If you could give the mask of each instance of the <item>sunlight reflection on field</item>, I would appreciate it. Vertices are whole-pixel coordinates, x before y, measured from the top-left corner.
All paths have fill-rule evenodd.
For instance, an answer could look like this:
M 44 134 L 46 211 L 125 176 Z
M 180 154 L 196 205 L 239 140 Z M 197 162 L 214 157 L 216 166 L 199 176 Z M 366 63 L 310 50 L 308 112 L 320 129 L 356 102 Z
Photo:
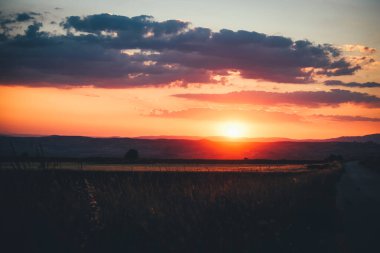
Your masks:
M 143 165 L 139 164 L 129 165 L 122 164 L 112 165 L 102 165 L 98 164 L 96 165 L 86 165 L 82 168 L 85 170 L 96 171 L 141 171 L 164 172 L 169 172 L 173 171 L 178 172 L 303 172 L 308 170 L 307 165 L 280 165 L 258 164 L 253 165 L 251 164 L 187 164 L 163 164 Z

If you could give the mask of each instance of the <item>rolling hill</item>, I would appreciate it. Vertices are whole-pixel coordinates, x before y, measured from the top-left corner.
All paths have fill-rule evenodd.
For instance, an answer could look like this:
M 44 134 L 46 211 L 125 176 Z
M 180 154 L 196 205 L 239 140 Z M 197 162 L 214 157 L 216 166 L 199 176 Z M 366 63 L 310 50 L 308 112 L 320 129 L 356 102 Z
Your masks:
M 22 137 L 0 136 L 0 157 L 6 157 L 22 155 L 34 156 L 38 155 L 37 150 L 42 146 L 44 156 L 53 157 L 75 157 L 79 158 L 98 157 L 123 157 L 126 152 L 130 149 L 136 149 L 140 152 L 140 157 L 148 159 L 242 159 L 246 158 L 253 159 L 289 159 L 300 160 L 323 159 L 332 154 L 338 154 L 347 159 L 361 159 L 367 156 L 374 156 L 379 155 L 380 145 L 379 138 L 380 134 L 357 137 L 342 137 L 334 139 L 325 140 L 285 141 L 263 142 L 233 141 L 214 141 L 205 139 L 197 140 L 175 139 L 150 139 L 128 138 L 97 138 L 77 136 L 56 136 L 34 137 Z

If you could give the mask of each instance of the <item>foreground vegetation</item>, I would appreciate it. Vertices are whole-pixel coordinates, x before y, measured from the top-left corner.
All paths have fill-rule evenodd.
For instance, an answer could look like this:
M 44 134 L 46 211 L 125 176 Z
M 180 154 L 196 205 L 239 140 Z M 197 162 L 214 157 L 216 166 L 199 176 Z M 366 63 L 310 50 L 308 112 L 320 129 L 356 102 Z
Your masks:
M 374 170 L 372 171 L 380 172 L 380 155 L 375 156 L 367 157 L 366 159 L 362 159 L 359 161 L 361 165 L 362 165 L 368 168 Z
M 7 251 L 20 252 L 335 252 L 335 184 L 342 170 L 338 163 L 331 163 L 329 167 L 319 167 L 300 172 L 287 173 L 283 172 L 260 173 L 254 172 L 191 172 L 113 171 L 34 170 L 0 170 L 0 199 L 2 206 L 0 211 L 2 247 Z

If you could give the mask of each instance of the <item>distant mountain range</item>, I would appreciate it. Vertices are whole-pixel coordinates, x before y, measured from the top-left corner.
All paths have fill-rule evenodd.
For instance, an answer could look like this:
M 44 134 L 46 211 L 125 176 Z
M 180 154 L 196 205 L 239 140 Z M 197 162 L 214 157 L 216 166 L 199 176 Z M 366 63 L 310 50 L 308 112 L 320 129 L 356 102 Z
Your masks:
M 139 151 L 140 157 L 148 159 L 241 159 L 245 158 L 254 159 L 275 159 L 304 160 L 323 159 L 332 154 L 338 154 L 347 159 L 360 159 L 367 157 L 380 155 L 380 134 L 352 137 L 344 137 L 322 140 L 295 140 L 283 138 L 259 138 L 228 141 L 224 138 L 211 140 L 205 138 L 197 139 L 185 139 L 189 137 L 168 136 L 129 138 L 114 137 L 110 138 L 97 138 L 77 136 L 56 136 L 30 137 L 0 136 L 0 158 L 25 154 L 32 156 L 40 155 L 38 150 L 43 149 L 44 156 L 55 157 L 77 157 L 81 158 L 92 157 L 117 157 L 122 158 L 129 149 L 135 149 Z
M 134 137 L 132 138 L 141 139 L 148 139 L 152 140 L 161 139 L 167 139 L 188 140 L 203 140 L 220 141 L 251 142 L 269 142 L 288 141 L 298 141 L 288 138 L 275 137 L 261 138 L 249 138 L 245 137 L 239 138 L 232 138 L 221 136 L 203 136 L 205 137 L 197 136 L 175 136 L 162 135 L 158 136 L 142 136 Z
M 49 136 L 26 134 L 10 134 L 0 134 L 0 137 L 81 137 L 90 138 L 109 139 L 113 139 L 117 138 L 122 139 L 134 139 L 157 140 L 208 140 L 212 141 L 247 142 L 375 142 L 380 143 L 380 133 L 366 135 L 360 136 L 343 136 L 334 138 L 320 139 L 296 139 L 281 137 L 263 137 L 251 138 L 247 137 L 237 138 L 232 138 L 221 136 L 174 136 L 168 135 L 148 136 L 126 137 L 112 136 L 114 137 L 98 137 L 76 136 L 69 136 L 53 135 Z
M 210 136 L 206 137 L 192 136 L 169 136 L 165 135 L 157 136 L 145 136 L 133 137 L 136 139 L 148 139 L 152 140 L 163 139 L 170 139 L 193 140 L 200 140 L 205 139 L 213 141 L 231 141 L 254 142 L 367 142 L 371 141 L 380 143 L 380 134 L 369 134 L 371 135 L 357 136 L 344 136 L 335 138 L 323 139 L 295 139 L 279 137 L 272 137 L 250 138 L 236 138 L 236 139 L 220 136 Z
M 323 141 L 334 142 L 372 142 L 370 141 L 380 143 L 380 134 L 370 134 L 372 135 L 356 136 L 345 136 L 336 138 L 328 139 L 327 139 Z

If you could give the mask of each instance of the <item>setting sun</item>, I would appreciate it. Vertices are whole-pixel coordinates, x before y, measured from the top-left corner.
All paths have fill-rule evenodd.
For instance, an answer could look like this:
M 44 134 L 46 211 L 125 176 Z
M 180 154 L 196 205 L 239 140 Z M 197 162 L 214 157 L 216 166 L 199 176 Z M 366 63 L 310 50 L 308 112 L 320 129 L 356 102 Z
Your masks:
M 228 122 L 221 125 L 220 130 L 221 135 L 230 138 L 240 138 L 245 136 L 246 132 L 246 128 L 242 123 L 236 122 Z
M 310 252 L 380 252 L 377 233 L 380 221 L 380 35 L 376 24 L 380 24 L 380 0 L 276 0 L 206 1 L 146 0 L 142 1 L 100 0 L 65 1 L 59 0 L 0 0 L 0 204 L 0 252 L 128 252 L 132 253 L 191 252 L 205 253 L 224 252 Z

